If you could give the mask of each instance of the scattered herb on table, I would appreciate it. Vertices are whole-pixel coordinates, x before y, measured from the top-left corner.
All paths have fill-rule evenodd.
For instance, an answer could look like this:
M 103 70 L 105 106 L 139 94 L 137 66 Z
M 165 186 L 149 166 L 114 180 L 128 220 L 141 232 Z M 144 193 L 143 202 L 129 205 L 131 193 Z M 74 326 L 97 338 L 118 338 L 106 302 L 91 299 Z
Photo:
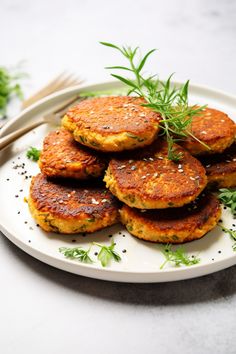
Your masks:
M 30 147 L 30 150 L 29 148 L 26 154 L 27 158 L 32 160 L 34 161 L 38 161 L 41 153 L 41 150 L 38 149 L 34 147 Z
M 70 248 L 63 247 L 59 248 L 59 251 L 64 254 L 65 257 L 71 259 L 76 259 L 82 262 L 87 263 L 93 263 L 92 259 L 90 258 L 89 254 L 91 247 L 91 246 L 87 249 L 89 250 L 85 250 L 80 247 Z
M 173 74 L 169 76 L 168 80 L 165 82 L 160 81 L 156 75 L 144 77 L 142 73 L 143 68 L 148 58 L 156 49 L 151 50 L 136 63 L 136 59 L 139 54 L 139 46 L 134 49 L 130 47 L 119 47 L 113 44 L 105 42 L 99 42 L 103 45 L 116 49 L 129 61 L 129 67 L 121 66 L 117 66 L 107 67 L 107 69 L 114 69 L 123 70 L 127 73 L 131 73 L 135 76 L 133 80 L 125 77 L 114 74 L 111 75 L 125 84 L 129 87 L 128 95 L 133 93 L 140 97 L 143 97 L 148 103 L 143 105 L 150 108 L 154 111 L 160 113 L 162 118 L 159 124 L 162 131 L 162 135 L 165 135 L 168 143 L 168 159 L 177 162 L 182 159 L 182 153 L 175 151 L 174 143 L 177 141 L 190 136 L 199 142 L 207 148 L 210 148 L 194 136 L 191 131 L 191 127 L 192 117 L 201 113 L 206 106 L 189 106 L 188 101 L 188 93 L 189 81 L 179 88 L 174 87 L 171 84 L 171 79 Z
M 222 231 L 229 234 L 234 241 L 236 241 L 236 230 L 231 229 L 227 228 L 224 226 L 220 224 L 217 225 L 222 229 Z M 232 247 L 235 252 L 236 250 L 236 243 L 234 243 Z
M 172 250 L 172 246 L 171 244 L 167 244 L 164 248 L 162 252 L 164 255 L 166 259 L 160 267 L 160 269 L 163 269 L 167 263 L 174 263 L 176 267 L 177 266 L 183 265 L 187 266 L 191 266 L 199 263 L 200 262 L 200 258 L 195 257 L 197 256 L 193 256 L 190 258 L 186 253 L 183 247 L 179 247 L 174 251 Z
M 95 245 L 101 248 L 97 256 L 97 258 L 101 263 L 103 267 L 107 266 L 111 259 L 113 259 L 118 262 L 122 259 L 121 258 L 118 253 L 114 250 L 115 244 L 113 240 L 110 246 L 106 246 L 99 243 L 93 242 L 88 249 L 89 250 L 84 250 L 83 248 L 79 247 L 69 248 L 63 247 L 59 248 L 59 251 L 64 254 L 65 257 L 71 259 L 76 259 L 82 262 L 87 263 L 91 263 L 93 262 L 89 255 L 92 246 Z
M 2 118 L 6 117 L 6 115 L 7 105 L 13 95 L 16 95 L 19 99 L 23 99 L 23 95 L 21 87 L 18 81 L 21 75 L 12 75 L 8 69 L 4 67 L 0 67 L 0 118 Z
M 236 215 L 236 190 L 224 188 L 223 189 L 219 189 L 220 193 L 218 196 L 219 200 L 225 205 L 230 208 L 231 208 L 231 213 L 234 215 Z

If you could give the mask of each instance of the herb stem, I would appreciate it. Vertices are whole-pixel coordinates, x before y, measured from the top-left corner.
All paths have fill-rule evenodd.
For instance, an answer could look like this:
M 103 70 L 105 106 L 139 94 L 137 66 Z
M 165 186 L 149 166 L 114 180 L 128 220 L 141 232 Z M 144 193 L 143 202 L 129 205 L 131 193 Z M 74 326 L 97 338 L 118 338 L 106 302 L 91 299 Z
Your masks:
M 188 92 L 189 80 L 182 86 L 178 88 L 172 86 L 171 83 L 172 73 L 165 83 L 159 80 L 156 75 L 145 78 L 141 72 L 148 58 L 156 49 L 150 50 L 136 65 L 135 60 L 137 52 L 140 48 L 136 47 L 133 51 L 130 47 L 119 47 L 111 43 L 101 42 L 101 44 L 117 50 L 129 61 L 129 67 L 119 66 L 108 67 L 108 69 L 119 69 L 132 72 L 134 76 L 134 80 L 114 74 L 111 75 L 125 84 L 129 87 L 128 95 L 133 93 L 140 97 L 143 97 L 147 103 L 142 104 L 145 106 L 160 114 L 162 118 L 159 122 L 160 128 L 164 131 L 162 135 L 166 135 L 166 139 L 168 144 L 168 159 L 172 160 L 176 162 L 182 158 L 181 154 L 175 154 L 174 142 L 178 141 L 177 137 L 185 137 L 190 136 L 206 147 L 209 147 L 203 143 L 190 132 L 187 129 L 191 124 L 193 116 L 198 114 L 207 106 L 197 107 L 196 105 L 191 107 L 188 104 Z

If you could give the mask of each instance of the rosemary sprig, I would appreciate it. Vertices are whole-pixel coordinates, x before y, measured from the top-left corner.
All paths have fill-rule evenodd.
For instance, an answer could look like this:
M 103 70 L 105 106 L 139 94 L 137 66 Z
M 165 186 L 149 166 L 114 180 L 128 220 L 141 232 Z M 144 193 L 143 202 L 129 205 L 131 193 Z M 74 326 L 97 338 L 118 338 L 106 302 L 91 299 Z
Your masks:
M 218 224 L 222 230 L 223 232 L 228 233 L 233 240 L 236 241 L 236 230 L 229 229 L 224 226 L 220 224 Z M 235 242 L 232 247 L 235 252 L 236 250 L 236 242 Z
M 224 188 L 219 190 L 221 192 L 218 196 L 219 199 L 222 203 L 230 208 L 231 208 L 231 213 L 234 215 L 236 215 L 236 190 Z
M 100 247 L 100 251 L 97 258 L 101 263 L 103 267 L 107 266 L 111 259 L 113 259 L 117 262 L 118 262 L 122 259 L 121 258 L 118 253 L 117 254 L 114 250 L 115 244 L 113 240 L 110 246 L 105 246 L 101 244 L 94 242 L 92 243 L 97 246 Z
M 120 75 L 112 74 L 110 75 L 126 84 L 129 88 L 128 94 L 135 94 L 144 98 L 148 103 L 143 105 L 149 107 L 154 111 L 160 113 L 162 118 L 160 122 L 160 127 L 162 130 L 162 134 L 166 136 L 168 147 L 168 159 L 178 162 L 182 158 L 182 153 L 176 153 L 174 146 L 175 142 L 188 136 L 193 138 L 208 148 L 208 146 L 195 137 L 191 131 L 191 127 L 192 117 L 200 113 L 206 106 L 199 107 L 195 106 L 191 107 L 188 103 L 188 95 L 189 81 L 179 88 L 174 87 L 171 84 L 171 79 L 174 74 L 170 75 L 166 82 L 160 81 L 156 75 L 152 76 L 144 77 L 142 71 L 146 62 L 149 57 L 156 49 L 152 49 L 137 61 L 136 59 L 139 54 L 139 46 L 134 49 L 125 46 L 119 47 L 111 43 L 104 42 L 100 42 L 101 44 L 118 50 L 129 62 L 129 66 L 115 66 L 107 67 L 107 69 L 117 69 L 132 73 L 135 79 L 129 79 Z
M 165 257 L 165 261 L 163 263 L 160 267 L 160 269 L 163 269 L 167 263 L 172 262 L 177 267 L 181 265 L 190 266 L 197 264 L 200 262 L 200 258 L 198 258 L 195 256 L 193 256 L 190 260 L 190 258 L 186 253 L 183 247 L 181 247 L 177 248 L 174 252 L 171 248 L 172 248 L 172 245 L 171 244 L 167 244 L 164 248 L 162 252 L 163 253 Z
M 91 247 L 91 246 L 87 249 L 89 250 L 85 250 L 80 247 L 70 248 L 63 247 L 59 248 L 59 251 L 64 254 L 65 257 L 71 259 L 76 259 L 84 263 L 93 263 L 92 259 L 90 258 L 89 254 Z

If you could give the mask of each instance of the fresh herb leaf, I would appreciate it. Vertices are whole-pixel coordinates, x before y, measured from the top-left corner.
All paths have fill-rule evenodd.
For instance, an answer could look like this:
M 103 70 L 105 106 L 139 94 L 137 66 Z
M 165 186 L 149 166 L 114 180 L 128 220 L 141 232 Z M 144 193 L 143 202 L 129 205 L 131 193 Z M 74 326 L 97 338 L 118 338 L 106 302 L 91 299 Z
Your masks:
M 97 257 L 98 259 L 101 263 L 103 267 L 107 266 L 111 259 L 113 259 L 118 262 L 122 259 L 121 258 L 118 253 L 114 250 L 115 244 L 113 240 L 110 246 L 106 246 L 95 242 L 92 243 L 88 249 L 89 250 L 84 250 L 84 249 L 80 247 L 70 248 L 63 247 L 59 248 L 59 251 L 64 254 L 65 257 L 71 259 L 76 259 L 82 262 L 87 263 L 91 263 L 93 262 L 89 255 L 90 250 L 93 245 L 100 247 L 100 250 Z
M 217 225 L 222 229 L 222 231 L 229 234 L 234 241 L 236 241 L 236 230 L 229 229 L 224 226 L 220 224 Z M 234 243 L 232 247 L 235 252 L 236 250 L 236 243 Z
M 131 47 L 119 47 L 111 43 L 103 42 L 99 43 L 117 50 L 129 61 L 129 67 L 114 66 L 108 68 L 129 71 L 133 73 L 135 79 L 131 79 L 115 74 L 111 74 L 111 75 L 125 84 L 129 87 L 128 94 L 135 94 L 140 97 L 143 97 L 148 103 L 143 105 L 146 106 L 157 112 L 161 115 L 162 119 L 159 123 L 162 132 L 166 137 L 168 145 L 168 159 L 177 162 L 182 159 L 182 154 L 175 152 L 174 142 L 189 136 L 197 141 L 209 149 L 209 147 L 194 136 L 191 131 L 191 127 L 192 117 L 201 113 L 206 106 L 196 107 L 198 106 L 189 106 L 188 101 L 188 93 L 189 81 L 179 88 L 174 87 L 171 83 L 171 79 L 174 74 L 170 75 L 166 82 L 160 81 L 156 75 L 145 78 L 141 72 L 148 58 L 155 50 L 154 48 L 147 53 L 137 62 L 136 58 L 139 48 L 132 49 Z
M 107 266 L 111 259 L 113 259 L 117 262 L 118 262 L 122 259 L 121 258 L 118 253 L 114 251 L 115 244 L 113 240 L 110 246 L 105 246 L 101 244 L 94 242 L 92 243 L 97 246 L 100 247 L 100 251 L 98 255 L 98 259 L 101 263 L 103 267 Z
M 30 150 L 29 148 L 26 154 L 27 158 L 32 160 L 34 161 L 38 161 L 41 153 L 41 150 L 38 150 L 38 149 L 34 147 L 30 147 Z
M 236 215 L 236 190 L 224 188 L 219 190 L 221 192 L 218 196 L 219 199 L 222 203 L 230 208 L 231 208 L 231 213 L 234 215 Z
M 90 258 L 89 254 L 91 247 L 91 245 L 88 250 L 85 250 L 80 247 L 70 248 L 63 247 L 59 248 L 59 251 L 64 254 L 65 257 L 74 260 L 72 259 L 76 259 L 84 263 L 93 263 L 92 259 Z
M 166 258 L 162 265 L 161 264 L 160 269 L 163 269 L 167 263 L 171 262 L 175 264 L 175 266 L 185 265 L 186 266 L 191 266 L 199 263 L 200 262 L 200 258 L 198 258 L 195 256 L 194 256 L 191 258 L 187 255 L 183 247 L 181 247 L 177 248 L 174 252 L 171 248 L 172 246 L 171 244 L 167 244 L 164 248 L 162 252 Z
M 23 97 L 23 93 L 21 88 L 18 82 L 16 81 L 21 77 L 18 75 L 12 75 L 10 71 L 6 68 L 4 67 L 0 67 L 0 118 L 2 118 L 6 117 L 6 111 L 8 102 L 9 102 L 13 95 L 15 95 L 20 99 L 24 98 Z

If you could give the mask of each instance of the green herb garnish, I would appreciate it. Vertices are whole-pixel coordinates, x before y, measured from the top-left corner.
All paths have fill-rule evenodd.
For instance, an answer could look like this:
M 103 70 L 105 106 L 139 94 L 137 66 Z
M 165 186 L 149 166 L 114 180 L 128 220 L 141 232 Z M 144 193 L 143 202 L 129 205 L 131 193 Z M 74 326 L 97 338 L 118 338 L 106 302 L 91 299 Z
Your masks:
M 91 249 L 91 245 L 88 250 L 85 250 L 80 247 L 70 248 L 63 247 L 59 248 L 59 251 L 64 254 L 65 257 L 71 259 L 76 259 L 84 263 L 91 263 L 93 262 L 89 255 L 90 249 Z
M 95 245 L 96 245 L 101 248 L 99 253 L 98 255 L 98 259 L 101 263 L 103 267 L 107 266 L 111 259 L 113 259 L 117 262 L 118 262 L 122 259 L 121 258 L 118 253 L 117 254 L 114 250 L 115 244 L 113 240 L 110 246 L 105 246 L 101 244 L 94 242 L 92 243 Z
M 222 231 L 229 234 L 234 241 L 236 241 L 236 230 L 229 229 L 224 226 L 220 224 L 217 225 L 222 229 Z M 232 247 L 235 252 L 236 250 L 236 243 L 234 243 Z
M 41 150 L 38 150 L 38 149 L 34 147 L 30 147 L 30 150 L 29 148 L 26 154 L 27 158 L 32 160 L 34 161 L 38 161 L 41 153 Z
M 113 259 L 118 262 L 122 259 L 121 258 L 118 253 L 114 251 L 115 244 L 113 240 L 110 246 L 106 246 L 95 242 L 92 243 L 88 249 L 89 250 L 84 250 L 84 249 L 80 247 L 70 248 L 63 247 L 59 248 L 59 251 L 64 254 L 65 257 L 71 259 L 76 259 L 82 262 L 87 263 L 91 263 L 93 262 L 89 255 L 92 246 L 95 245 L 101 248 L 99 253 L 97 257 L 98 259 L 101 263 L 103 267 L 107 266 L 111 259 Z
M 23 99 L 23 95 L 22 90 L 18 82 L 17 82 L 20 77 L 20 75 L 12 75 L 8 69 L 4 67 L 0 67 L 0 118 L 2 118 L 6 117 L 6 113 L 7 105 L 13 95 L 16 95 L 19 99 Z
M 219 200 L 225 205 L 230 208 L 231 208 L 231 213 L 234 215 L 236 215 L 236 190 L 224 188 L 219 190 L 221 192 L 218 196 Z
M 192 256 L 191 258 L 187 255 L 183 247 L 181 247 L 177 248 L 174 252 L 171 248 L 172 248 L 172 245 L 171 244 L 167 244 L 162 252 L 166 258 L 164 262 L 160 267 L 160 269 L 163 269 L 166 264 L 170 262 L 174 263 L 176 267 L 177 266 L 183 265 L 187 266 L 191 266 L 199 263 L 200 262 L 200 258 L 195 257 L 197 256 Z
M 207 106 L 196 107 L 198 106 L 189 106 L 188 101 L 188 93 L 189 81 L 179 88 L 174 87 L 171 84 L 172 75 L 170 75 L 166 82 L 163 82 L 158 79 L 156 75 L 152 76 L 144 77 L 142 73 L 143 68 L 148 58 L 156 49 L 151 50 L 138 61 L 136 59 L 139 54 L 139 46 L 134 49 L 130 47 L 119 47 L 113 44 L 105 42 L 99 42 L 103 45 L 117 49 L 129 62 L 129 67 L 121 66 L 117 66 L 107 67 L 107 69 L 117 69 L 132 73 L 134 76 L 134 80 L 115 74 L 110 75 L 126 84 L 129 88 L 128 94 L 135 94 L 140 97 L 143 97 L 148 103 L 143 105 L 149 107 L 154 111 L 160 113 L 162 118 L 159 124 L 162 131 L 162 135 L 165 135 L 168 143 L 168 159 L 177 162 L 182 158 L 182 153 L 175 151 L 174 143 L 189 136 L 193 138 L 209 149 L 209 147 L 194 136 L 191 131 L 191 127 L 192 117 L 200 113 Z

